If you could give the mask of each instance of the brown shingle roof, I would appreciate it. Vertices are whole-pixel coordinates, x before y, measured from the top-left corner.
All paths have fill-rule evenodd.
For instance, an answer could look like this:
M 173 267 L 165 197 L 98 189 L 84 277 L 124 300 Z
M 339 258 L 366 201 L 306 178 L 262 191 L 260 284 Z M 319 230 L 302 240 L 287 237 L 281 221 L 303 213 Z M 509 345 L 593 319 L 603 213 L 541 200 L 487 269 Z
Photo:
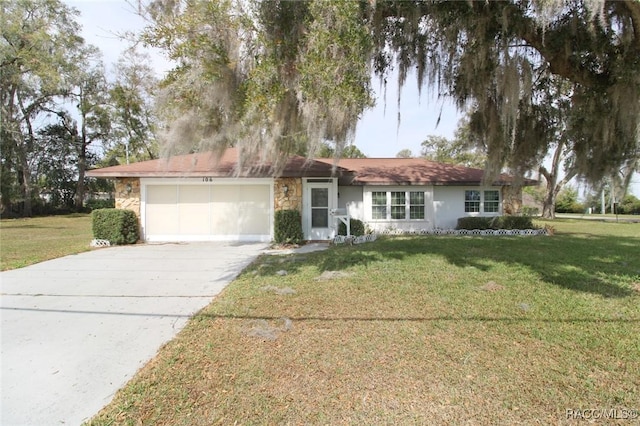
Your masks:
M 174 156 L 167 159 L 160 159 L 102 168 L 88 171 L 87 175 L 91 177 L 111 178 L 120 177 L 195 177 L 206 176 L 226 178 L 238 177 L 270 177 L 274 175 L 285 177 L 329 177 L 333 175 L 333 166 L 324 162 L 309 160 L 300 156 L 292 156 L 279 172 L 268 163 L 243 168 L 238 171 L 238 151 L 234 148 L 228 148 L 219 159 L 212 153 L 200 153 Z M 348 170 L 338 170 L 343 174 L 348 174 Z
M 351 170 L 353 178 L 348 184 L 355 185 L 420 185 L 424 184 L 437 185 L 478 185 L 483 181 L 484 170 L 455 165 L 436 162 L 421 158 L 355 158 L 353 159 L 340 159 L 337 164 L 341 168 Z M 508 184 L 514 181 L 513 177 L 502 173 L 494 184 Z M 330 164 L 334 163 L 334 159 L 317 159 Z
M 276 175 L 284 177 L 340 177 L 340 184 L 357 185 L 477 185 L 482 183 L 484 170 L 440 163 L 420 158 L 381 158 L 339 159 L 334 170 L 334 159 L 323 159 L 309 160 L 300 156 L 292 156 L 278 173 L 269 163 L 238 170 L 238 151 L 234 148 L 228 148 L 219 159 L 212 153 L 200 153 L 176 156 L 165 159 L 153 160 L 92 170 L 87 173 L 88 176 L 105 178 L 126 177 L 196 177 L 207 176 L 224 178 L 241 177 L 270 177 Z M 494 185 L 508 185 L 514 181 L 512 176 L 501 174 Z M 535 181 L 525 180 L 524 184 L 533 185 Z

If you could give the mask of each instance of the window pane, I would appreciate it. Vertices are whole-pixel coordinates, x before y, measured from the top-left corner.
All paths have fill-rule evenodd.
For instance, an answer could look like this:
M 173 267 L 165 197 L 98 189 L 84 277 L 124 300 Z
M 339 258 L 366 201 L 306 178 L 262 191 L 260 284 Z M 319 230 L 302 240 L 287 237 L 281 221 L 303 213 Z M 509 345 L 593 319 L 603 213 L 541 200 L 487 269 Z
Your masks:
M 386 206 L 373 206 L 372 209 L 372 218 L 375 219 L 387 219 L 387 213 Z
M 311 188 L 311 207 L 328 207 L 328 188 Z
M 484 209 L 485 212 L 488 213 L 495 213 L 499 212 L 499 203 L 497 202 L 485 202 Z
M 465 202 L 465 212 L 479 212 L 480 210 L 480 202 Z
M 410 219 L 424 219 L 425 217 L 425 213 L 424 206 L 410 206 Z
M 499 201 L 499 192 L 497 191 L 485 191 L 484 193 L 485 201 Z
M 465 190 L 465 212 L 480 212 L 480 191 L 476 190 Z
M 391 219 L 404 219 L 406 218 L 405 207 L 404 205 L 400 206 L 391 206 Z
M 424 192 L 410 192 L 410 205 L 424 205 Z
M 391 192 L 391 205 L 405 205 L 405 192 Z
M 324 208 L 312 208 L 312 228 L 328 228 L 328 209 Z
M 387 194 L 386 192 L 372 192 L 372 205 L 382 205 L 386 206 Z
M 465 201 L 480 201 L 480 191 L 474 190 L 466 190 L 465 193 Z
M 487 213 L 495 213 L 499 212 L 499 191 L 492 190 L 494 191 L 484 191 L 484 211 Z

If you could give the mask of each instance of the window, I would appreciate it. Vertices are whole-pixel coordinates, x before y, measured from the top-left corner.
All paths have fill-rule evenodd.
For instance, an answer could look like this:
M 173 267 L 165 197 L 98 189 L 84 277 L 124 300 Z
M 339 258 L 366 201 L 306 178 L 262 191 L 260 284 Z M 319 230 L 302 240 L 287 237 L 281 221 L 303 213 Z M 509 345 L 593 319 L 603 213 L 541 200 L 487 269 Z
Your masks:
M 312 228 L 327 228 L 329 225 L 329 197 L 327 188 L 311 188 L 311 216 Z
M 500 201 L 499 191 L 492 190 L 490 191 L 484 191 L 484 213 L 499 213 Z
M 387 219 L 387 192 L 372 192 L 372 219 Z
M 391 219 L 406 219 L 406 201 L 405 192 L 391 192 Z
M 387 192 L 377 191 L 371 193 L 372 197 L 372 219 L 377 220 L 425 220 L 425 193 L 422 191 L 389 191 Z
M 480 202 L 481 200 L 480 191 L 474 190 L 465 190 L 465 212 L 469 213 L 472 212 L 480 212 Z
M 466 190 L 465 193 L 464 205 L 466 213 L 480 213 L 481 211 L 484 213 L 500 213 L 500 192 L 497 190 L 488 190 L 484 191 L 474 190 Z
M 410 203 L 409 207 L 410 211 L 410 219 L 425 219 L 425 201 L 424 192 L 410 192 Z

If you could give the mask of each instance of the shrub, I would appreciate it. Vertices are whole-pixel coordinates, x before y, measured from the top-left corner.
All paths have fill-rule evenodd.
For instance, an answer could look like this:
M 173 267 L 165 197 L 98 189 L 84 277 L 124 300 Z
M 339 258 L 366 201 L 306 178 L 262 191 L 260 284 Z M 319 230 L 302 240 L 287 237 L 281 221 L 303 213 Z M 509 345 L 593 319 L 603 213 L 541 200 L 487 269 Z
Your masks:
M 640 214 L 640 199 L 632 195 L 627 195 L 618 205 L 618 214 Z
M 525 216 L 538 216 L 540 213 L 540 211 L 538 207 L 524 206 L 522 208 L 522 214 Z
M 299 210 L 281 210 L 275 212 L 274 221 L 274 241 L 278 244 L 298 244 L 302 242 L 304 238 L 303 236 L 301 216 Z
M 585 208 L 583 204 L 578 202 L 577 195 L 577 191 L 573 188 L 567 188 L 559 192 L 556 201 L 555 212 L 560 213 L 580 213 L 584 212 Z
M 138 220 L 134 212 L 129 210 L 113 209 L 97 209 L 92 212 L 92 227 L 94 238 L 107 240 L 112 244 L 132 244 L 137 242 L 139 238 L 139 229 Z
M 533 229 L 534 227 L 531 216 L 503 216 L 499 218 L 498 227 L 493 229 Z
M 482 230 L 491 228 L 491 222 L 495 219 L 491 217 L 463 217 L 458 219 L 457 225 L 456 229 L 464 229 L 469 230 L 478 229 Z
M 531 216 L 500 216 L 498 217 L 464 217 L 458 219 L 457 229 L 465 229 L 469 230 L 478 229 L 482 230 L 491 229 L 533 229 L 534 227 Z
M 350 218 L 350 232 L 352 236 L 361 236 L 365 234 L 365 224 L 361 220 Z M 340 220 L 338 227 L 338 235 L 346 235 L 346 225 Z
M 99 209 L 115 208 L 115 199 L 110 198 L 108 199 L 90 199 L 85 202 L 85 207 L 91 211 Z

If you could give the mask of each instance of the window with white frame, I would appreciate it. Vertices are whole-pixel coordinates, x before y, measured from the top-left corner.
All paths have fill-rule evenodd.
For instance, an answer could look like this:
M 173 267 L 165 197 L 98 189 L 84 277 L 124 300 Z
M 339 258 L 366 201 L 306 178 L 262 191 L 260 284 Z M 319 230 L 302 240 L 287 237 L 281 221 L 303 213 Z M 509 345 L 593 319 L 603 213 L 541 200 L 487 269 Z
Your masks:
M 425 220 L 425 195 L 424 191 L 372 191 L 371 215 L 373 220 Z
M 466 213 L 480 213 L 481 211 L 484 213 L 500 213 L 500 194 L 498 190 L 488 190 L 484 191 L 476 190 L 465 190 L 464 207 Z
M 409 219 L 425 220 L 425 193 L 421 192 L 411 191 L 409 194 Z
M 480 206 L 481 200 L 480 191 L 476 190 L 465 190 L 465 200 L 464 204 L 466 213 L 475 213 L 480 212 Z
M 499 213 L 500 209 L 499 210 L 500 204 L 500 198 L 499 191 L 495 190 L 491 190 L 487 191 L 484 191 L 484 206 L 483 208 L 485 213 Z
M 378 192 L 372 192 L 372 219 L 376 220 L 387 219 L 387 192 L 382 192 L 376 191 Z
M 406 192 L 397 192 L 393 191 L 395 192 L 390 192 L 391 202 L 391 219 L 397 220 L 406 219 Z

